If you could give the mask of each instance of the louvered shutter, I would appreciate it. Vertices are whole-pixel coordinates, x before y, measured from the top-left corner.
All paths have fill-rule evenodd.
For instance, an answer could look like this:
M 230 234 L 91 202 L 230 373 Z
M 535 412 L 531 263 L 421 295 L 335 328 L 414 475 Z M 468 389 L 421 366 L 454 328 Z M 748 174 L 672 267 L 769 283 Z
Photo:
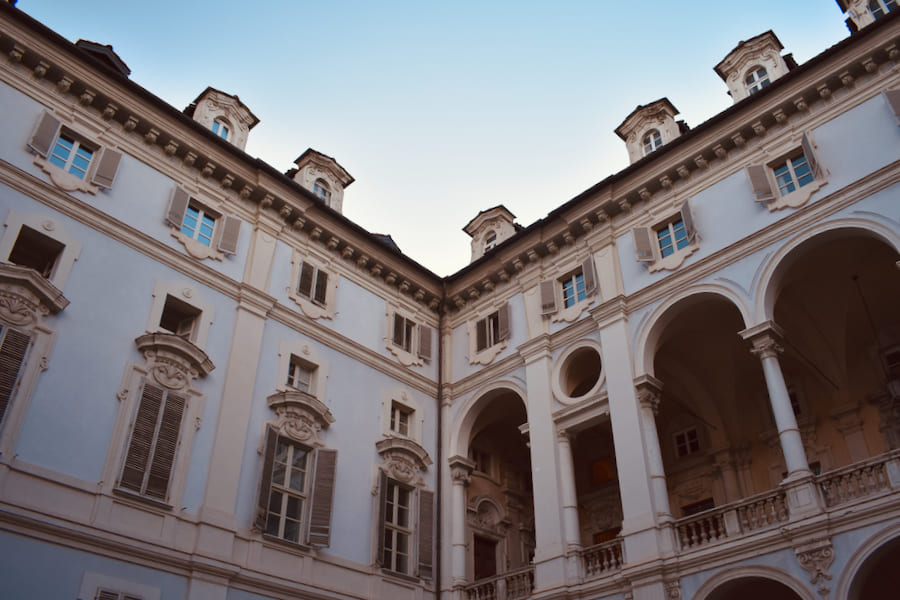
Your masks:
M 132 434 L 121 477 L 120 486 L 139 493 L 143 491 L 143 484 L 152 447 L 158 419 L 162 406 L 164 394 L 163 389 L 145 382 L 132 430 Z
M 47 112 L 43 112 L 32 137 L 28 144 L 35 152 L 44 157 L 48 157 L 60 127 L 60 121 Z
M 596 291 L 596 276 L 593 258 L 589 256 L 582 262 L 582 270 L 585 287 L 585 295 L 593 295 Z
M 185 406 L 185 397 L 168 391 L 158 430 L 152 461 L 150 465 L 146 488 L 146 495 L 162 500 L 166 500 L 171 477 L 181 429 L 181 423 Z
M 774 194 L 767 175 L 767 168 L 761 165 L 751 165 L 746 168 L 747 175 L 755 196 L 755 201 L 760 202 L 765 202 L 774 199 Z
M 890 89 L 883 92 L 888 103 L 899 124 L 900 124 L 900 89 Z
M 301 265 L 300 277 L 298 287 L 298 293 L 306 297 L 311 298 L 312 296 L 312 282 L 315 269 L 313 266 L 305 262 L 304 261 Z
M 480 352 L 487 347 L 487 318 L 476 321 L 476 351 Z
M 272 474 L 278 434 L 273 427 L 267 425 L 263 463 L 255 524 L 256 528 L 265 532 L 269 499 L 272 481 Z
M 418 352 L 419 357 L 426 360 L 430 360 L 432 355 L 432 330 L 430 327 L 423 325 L 418 325 L 417 327 L 419 335 Z
M 218 243 L 218 249 L 223 252 L 229 254 L 233 254 L 236 252 L 241 225 L 241 219 L 231 216 L 227 216 L 222 219 L 221 228 L 221 234 Z
M 0 422 L 2 422 L 6 410 L 15 390 L 21 368 L 31 340 L 29 335 L 8 327 L 0 329 L 2 336 L 2 345 L 0 345 Z
M 328 274 L 320 270 L 317 272 L 314 301 L 324 305 L 326 301 L 327 289 Z
M 114 591 L 102 589 L 98 589 L 96 594 L 94 598 L 96 600 L 120 600 L 120 594 Z
M 330 523 L 332 515 L 333 499 L 335 480 L 337 450 L 319 449 L 317 453 L 316 468 L 311 510 L 310 515 L 309 544 L 313 546 L 326 547 L 330 545 Z
M 816 179 L 819 175 L 819 164 L 815 154 L 812 141 L 810 138 L 808 133 L 804 133 L 801 143 L 802 148 L 811 170 L 812 176 Z
M 696 229 L 694 219 L 693 217 L 689 200 L 685 200 L 680 209 L 681 218 L 684 224 L 687 237 L 689 241 L 693 241 L 696 236 Z
M 167 212 L 167 219 L 170 224 L 180 230 L 183 222 L 185 213 L 188 207 L 190 197 L 187 191 L 180 187 L 176 186 L 173 190 L 170 200 Z
M 96 169 L 91 180 L 92 183 L 106 189 L 111 188 L 115 178 L 122 157 L 121 153 L 108 148 L 104 148 L 99 159 Z
M 541 306 L 541 314 L 544 315 L 555 313 L 557 309 L 556 292 L 556 282 L 552 280 L 540 281 L 540 289 L 539 287 Z
M 498 340 L 507 340 L 510 336 L 510 308 L 508 303 L 505 303 L 498 311 Z
M 656 258 L 655 248 L 657 247 L 653 231 L 648 227 L 635 227 L 632 231 L 636 255 L 636 260 L 640 262 L 653 262 Z
M 433 568 L 434 514 L 434 493 L 430 491 L 420 490 L 419 495 L 418 551 L 419 576 L 424 579 L 431 579 Z
M 393 320 L 393 343 L 398 346 L 403 347 L 404 329 L 404 318 L 394 313 Z
M 385 523 L 386 511 L 386 500 L 388 479 L 385 473 L 379 470 L 379 487 L 378 506 L 377 537 L 376 564 L 380 566 L 384 566 Z

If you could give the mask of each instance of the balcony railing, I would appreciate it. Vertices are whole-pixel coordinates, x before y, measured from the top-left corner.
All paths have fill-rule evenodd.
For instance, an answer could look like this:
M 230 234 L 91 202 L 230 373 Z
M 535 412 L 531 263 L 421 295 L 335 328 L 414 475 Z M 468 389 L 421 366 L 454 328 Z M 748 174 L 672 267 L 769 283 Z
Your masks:
M 592 578 L 604 576 L 621 569 L 624 562 L 623 558 L 622 539 L 616 539 L 604 543 L 588 547 L 582 550 L 582 560 L 584 568 L 585 578 Z
M 867 460 L 819 475 L 816 480 L 822 492 L 826 506 L 829 508 L 857 500 L 887 493 L 893 488 L 888 473 L 888 464 L 892 461 L 900 460 L 900 451 L 895 450 Z
M 735 538 L 751 532 L 768 528 L 789 519 L 784 490 L 774 490 L 719 507 L 676 521 L 675 525 L 679 544 L 682 550 L 691 550 L 728 539 Z
M 534 585 L 534 567 L 529 566 L 488 578 L 479 580 L 465 588 L 467 600 L 513 600 L 527 598 L 531 595 Z

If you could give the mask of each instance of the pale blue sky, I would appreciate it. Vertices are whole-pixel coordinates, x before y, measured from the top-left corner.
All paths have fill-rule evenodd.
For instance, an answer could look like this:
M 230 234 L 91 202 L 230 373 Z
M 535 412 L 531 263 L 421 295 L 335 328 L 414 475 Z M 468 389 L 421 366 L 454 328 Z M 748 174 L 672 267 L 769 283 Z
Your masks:
M 335 157 L 357 180 L 345 193 L 344 214 L 372 232 L 390 233 L 405 253 L 442 276 L 469 264 L 469 237 L 460 230 L 480 210 L 502 203 L 526 226 L 603 178 L 628 166 L 624 143 L 612 132 L 637 105 L 667 96 L 690 126 L 696 126 L 732 104 L 725 85 L 712 69 L 740 41 L 771 29 L 801 64 L 849 34 L 835 0 L 778 0 L 701 2 L 625 1 L 490 2 L 370 1 L 191 1 L 176 3 L 141 3 L 118 0 L 20 0 L 17 6 L 72 41 L 83 38 L 112 46 L 132 70 L 132 80 L 182 110 L 208 85 L 239 96 L 262 121 L 251 133 L 246 151 L 283 171 L 308 147 Z

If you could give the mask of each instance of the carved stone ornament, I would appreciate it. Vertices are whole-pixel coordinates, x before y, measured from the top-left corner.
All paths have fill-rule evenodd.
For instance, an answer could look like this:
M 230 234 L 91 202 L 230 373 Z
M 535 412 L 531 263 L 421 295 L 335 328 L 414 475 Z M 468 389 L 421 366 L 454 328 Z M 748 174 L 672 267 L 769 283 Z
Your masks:
M 667 600 L 680 600 L 682 596 L 681 591 L 680 585 L 679 581 L 668 581 L 664 583 L 666 595 Z
M 658 412 L 659 404 L 661 399 L 663 386 L 662 382 L 649 375 L 644 375 L 634 380 L 637 395 L 640 405 L 648 407 L 652 410 L 655 416 Z
M 41 317 L 58 313 L 70 303 L 57 288 L 31 268 L 10 264 L 0 264 L 0 319 L 17 326 L 27 326 L 36 324 Z
M 484 496 L 478 496 L 472 500 L 467 508 L 467 521 L 469 526 L 484 532 L 488 532 L 500 537 L 504 537 L 511 524 L 510 520 L 506 516 L 502 507 L 495 499 Z
M 449 463 L 451 476 L 451 480 L 456 484 L 460 484 L 466 487 L 470 482 L 471 478 L 471 474 L 475 466 L 474 462 L 467 458 L 460 456 L 454 456 L 449 459 Z
M 433 463 L 426 450 L 418 443 L 407 438 L 391 437 L 386 437 L 376 442 L 376 449 L 383 459 L 382 469 L 391 477 L 405 483 L 424 483 L 420 473 Z
M 269 407 L 274 410 L 278 417 L 276 425 L 284 435 L 302 443 L 315 446 L 320 446 L 324 445 L 318 437 L 320 431 L 329 427 L 336 419 L 326 405 L 310 394 L 297 390 L 287 390 L 270 395 L 267 399 Z
M 797 558 L 801 566 L 810 573 L 810 582 L 817 586 L 817 592 L 824 598 L 828 595 L 829 589 L 825 582 L 832 580 L 832 576 L 828 571 L 834 560 L 834 551 L 830 539 L 823 539 L 794 548 Z
M 189 387 L 193 379 L 207 376 L 215 367 L 207 355 L 192 343 L 174 334 L 160 332 L 142 335 L 135 339 L 135 343 L 147 362 L 150 375 L 162 386 L 174 390 L 181 390 Z

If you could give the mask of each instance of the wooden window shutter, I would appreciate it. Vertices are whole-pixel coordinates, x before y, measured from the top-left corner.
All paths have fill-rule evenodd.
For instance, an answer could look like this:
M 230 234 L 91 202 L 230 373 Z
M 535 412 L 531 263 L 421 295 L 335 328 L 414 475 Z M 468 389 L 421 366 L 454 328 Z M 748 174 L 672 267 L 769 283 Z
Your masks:
M 767 168 L 761 165 L 751 165 L 746 168 L 747 175 L 755 196 L 755 201 L 760 202 L 765 202 L 774 199 L 774 194 L 767 175 Z
M 812 141 L 810 138 L 808 133 L 804 133 L 801 143 L 802 148 L 811 170 L 813 177 L 816 178 L 819 176 L 819 165 L 814 150 Z
M 398 346 L 403 346 L 404 330 L 404 318 L 394 313 L 393 318 L 393 343 Z
M 900 89 L 890 89 L 883 91 L 884 95 L 898 122 L 900 125 Z
M 168 391 L 162 413 L 152 460 L 150 465 L 146 488 L 146 495 L 162 500 L 166 499 L 173 469 L 181 428 L 181 423 L 185 406 L 185 397 Z
M 693 241 L 696 236 L 696 229 L 694 219 L 693 217 L 689 200 L 685 200 L 680 209 L 681 218 L 684 224 L 686 233 L 689 241 Z
M 419 335 L 418 352 L 418 356 L 426 360 L 430 360 L 432 355 L 432 328 L 424 325 L 418 325 L 417 327 Z
M 93 600 L 120 600 L 120 594 L 114 591 L 103 589 L 98 589 L 98 590 Z
M 540 281 L 540 288 L 541 314 L 544 315 L 555 313 L 557 309 L 556 292 L 556 282 L 551 280 Z
M 498 311 L 498 340 L 507 340 L 510 336 L 510 308 L 508 303 L 505 303 Z
M 379 470 L 378 520 L 376 524 L 377 530 L 377 543 L 375 563 L 380 566 L 384 565 L 385 526 L 387 489 L 388 477 L 384 472 Z
M 176 186 L 173 190 L 170 200 L 167 212 L 167 219 L 170 224 L 180 230 L 183 222 L 185 213 L 188 207 L 190 197 L 187 191 L 180 187 Z
M 222 219 L 220 240 L 218 242 L 218 247 L 220 251 L 229 254 L 233 254 L 236 252 L 241 225 L 241 219 L 231 216 L 227 216 Z
M 8 404 L 12 397 L 15 390 L 21 368 L 31 340 L 29 335 L 10 328 L 6 327 L 0 330 L 0 334 L 5 332 L 0 349 L 0 422 L 2 422 Z
M 257 507 L 257 515 L 254 523 L 255 527 L 261 531 L 265 532 L 269 499 L 272 481 L 272 475 L 278 435 L 276 430 L 271 426 L 267 426 L 263 464 L 260 482 L 260 488 Z
M 430 491 L 420 490 L 419 495 L 418 551 L 418 572 L 420 577 L 424 579 L 431 579 L 433 568 L 434 516 L 434 493 Z
M 476 322 L 476 351 L 484 350 L 487 346 L 487 318 L 481 319 Z
M 309 544 L 313 546 L 327 547 L 330 543 L 330 524 L 332 513 L 337 454 L 337 450 L 319 449 L 317 453 L 315 478 L 310 517 Z
M 120 482 L 121 487 L 141 493 L 152 447 L 157 423 L 163 401 L 164 389 L 145 382 L 141 395 L 141 398 L 132 429 L 132 434 L 125 460 Z
M 60 126 L 60 121 L 47 112 L 43 112 L 32 137 L 28 144 L 35 152 L 44 157 L 48 156 L 56 139 Z
M 636 260 L 640 262 L 652 262 L 656 260 L 656 243 L 654 233 L 650 227 L 635 227 L 632 231 L 636 255 Z
M 327 290 L 328 274 L 320 269 L 317 273 L 314 300 L 319 303 L 324 305 L 326 302 Z
M 302 262 L 300 270 L 300 275 L 298 287 L 298 293 L 301 295 L 312 298 L 312 281 L 315 269 L 310 263 Z
M 106 189 L 111 188 L 116 175 L 122 157 L 121 153 L 105 147 L 102 152 L 95 171 L 91 180 L 92 183 Z
M 582 263 L 582 270 L 585 287 L 585 295 L 593 295 L 596 291 L 596 277 L 594 263 L 592 256 L 588 256 Z

